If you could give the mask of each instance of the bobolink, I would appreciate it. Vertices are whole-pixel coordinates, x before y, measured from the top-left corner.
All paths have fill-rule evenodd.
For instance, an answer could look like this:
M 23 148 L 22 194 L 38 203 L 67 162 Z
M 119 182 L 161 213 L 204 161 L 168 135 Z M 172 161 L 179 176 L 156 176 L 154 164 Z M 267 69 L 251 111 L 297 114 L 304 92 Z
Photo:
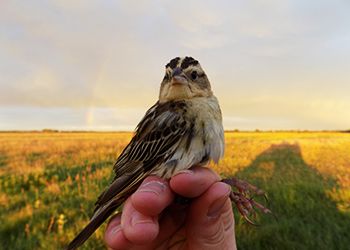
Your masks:
M 176 57 L 165 66 L 165 75 L 161 83 L 158 101 L 148 110 L 136 129 L 136 133 L 130 142 L 122 152 L 114 166 L 115 178 L 102 194 L 98 198 L 94 213 L 89 223 L 69 245 L 67 249 L 75 249 L 85 242 L 98 227 L 133 193 L 147 176 L 154 175 L 168 179 L 180 171 L 187 169 L 195 165 L 205 165 L 211 161 L 217 163 L 224 153 L 224 134 L 221 111 L 217 99 L 213 94 L 210 83 L 199 62 L 191 57 Z

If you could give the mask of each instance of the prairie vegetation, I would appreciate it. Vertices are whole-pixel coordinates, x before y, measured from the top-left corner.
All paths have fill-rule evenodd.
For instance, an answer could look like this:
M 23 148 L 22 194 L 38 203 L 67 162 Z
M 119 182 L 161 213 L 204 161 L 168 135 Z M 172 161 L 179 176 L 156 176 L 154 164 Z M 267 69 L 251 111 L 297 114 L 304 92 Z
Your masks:
M 293 132 L 266 132 L 262 133 L 246 132 L 226 132 L 226 156 L 215 169 L 224 176 L 234 175 L 260 187 L 268 193 L 269 201 L 268 207 L 272 209 L 277 218 L 263 215 L 256 218 L 260 227 L 250 226 L 236 215 L 236 234 L 239 249 L 347 249 L 350 244 L 350 133 L 310 132 L 301 133 Z M 132 133 L 54 133 L 50 132 L 40 133 L 0 133 L 0 241 L 1 249 L 62 249 L 86 223 L 93 210 L 95 199 L 112 178 L 112 167 L 116 158 L 131 138 Z M 82 249 L 103 249 L 103 227 L 85 244 Z

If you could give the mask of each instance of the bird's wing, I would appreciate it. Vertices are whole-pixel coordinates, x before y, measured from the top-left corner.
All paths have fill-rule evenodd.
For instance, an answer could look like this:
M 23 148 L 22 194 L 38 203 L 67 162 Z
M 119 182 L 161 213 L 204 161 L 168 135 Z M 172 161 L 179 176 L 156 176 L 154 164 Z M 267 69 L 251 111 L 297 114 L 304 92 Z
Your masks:
M 114 180 L 108 188 L 101 194 L 96 203 L 96 211 L 98 207 L 106 203 L 118 194 L 122 190 L 134 183 L 139 183 L 135 180 L 143 180 L 146 175 L 159 163 L 166 160 L 174 154 L 181 139 L 185 139 L 190 130 L 189 122 L 185 120 L 183 114 L 184 110 L 183 106 L 183 102 L 170 102 L 172 103 L 159 104 L 157 103 L 148 110 L 146 114 L 137 127 L 136 133 L 131 141 L 120 155 L 115 164 L 114 169 L 116 176 Z M 122 183 L 120 179 L 125 179 Z
M 116 175 L 119 176 L 135 171 L 134 169 L 130 169 L 127 162 L 143 162 L 145 171 L 150 167 L 146 164 L 149 160 L 166 157 L 175 152 L 178 143 L 188 130 L 188 122 L 184 119 L 182 105 L 179 105 L 183 102 L 174 102 L 156 106 L 151 108 L 146 114 L 144 118 L 139 124 L 135 136 L 118 159 L 114 167 Z
M 116 177 L 107 189 L 99 196 L 94 213 L 89 223 L 66 248 L 69 250 L 75 249 L 85 242 L 90 236 L 113 212 L 117 208 L 134 192 L 145 177 L 158 165 L 173 155 L 182 139 L 188 140 L 191 136 L 193 126 L 185 119 L 183 114 L 186 110 L 184 102 L 171 102 L 163 104 L 156 104 L 148 110 L 146 114 L 137 127 L 136 133 L 131 141 L 119 157 L 114 167 Z

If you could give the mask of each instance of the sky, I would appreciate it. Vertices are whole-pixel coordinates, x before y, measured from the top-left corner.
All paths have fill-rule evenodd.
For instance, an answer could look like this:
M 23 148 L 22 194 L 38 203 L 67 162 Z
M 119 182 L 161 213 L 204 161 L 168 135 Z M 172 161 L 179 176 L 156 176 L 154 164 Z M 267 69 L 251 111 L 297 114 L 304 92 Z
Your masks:
M 66 130 L 133 130 L 148 108 L 157 101 L 160 82 L 164 75 L 164 65 L 175 56 L 191 56 L 200 61 L 210 80 L 214 93 L 219 99 L 223 114 L 225 129 L 255 130 L 297 129 L 321 130 L 350 129 L 350 0 L 195 0 L 191 1 L 148 0 L 100 1 L 86 0 L 0 1 L 0 130 L 28 130 L 48 128 Z

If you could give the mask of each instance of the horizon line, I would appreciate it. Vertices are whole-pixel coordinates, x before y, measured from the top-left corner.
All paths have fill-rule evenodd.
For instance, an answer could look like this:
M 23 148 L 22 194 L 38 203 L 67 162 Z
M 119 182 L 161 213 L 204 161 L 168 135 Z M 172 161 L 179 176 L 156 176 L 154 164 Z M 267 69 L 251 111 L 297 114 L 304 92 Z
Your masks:
M 30 129 L 28 130 L 0 130 L 0 133 L 132 133 L 136 131 L 137 130 L 82 130 L 70 130 L 48 129 Z M 333 132 L 346 133 L 350 133 L 350 129 L 345 129 L 341 130 L 337 129 L 331 130 L 333 129 L 225 129 L 224 131 L 225 133 L 230 132 L 285 132 Z

